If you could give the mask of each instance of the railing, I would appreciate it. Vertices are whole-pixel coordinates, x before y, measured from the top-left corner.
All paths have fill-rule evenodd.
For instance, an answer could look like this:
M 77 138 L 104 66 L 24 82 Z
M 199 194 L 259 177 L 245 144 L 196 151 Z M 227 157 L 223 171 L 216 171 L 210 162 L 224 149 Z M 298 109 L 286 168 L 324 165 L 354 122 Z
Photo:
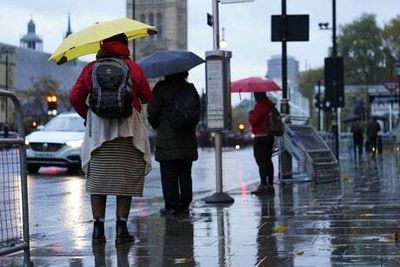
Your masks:
M 0 97 L 5 97 L 11 99 L 14 104 L 15 112 L 15 121 L 18 132 L 18 136 L 10 138 L 0 138 L 0 256 L 9 254 L 24 250 L 24 267 L 33 266 L 30 262 L 29 227 L 28 204 L 27 179 L 26 166 L 26 156 L 23 124 L 21 107 L 18 99 L 14 93 L 8 91 L 0 90 Z

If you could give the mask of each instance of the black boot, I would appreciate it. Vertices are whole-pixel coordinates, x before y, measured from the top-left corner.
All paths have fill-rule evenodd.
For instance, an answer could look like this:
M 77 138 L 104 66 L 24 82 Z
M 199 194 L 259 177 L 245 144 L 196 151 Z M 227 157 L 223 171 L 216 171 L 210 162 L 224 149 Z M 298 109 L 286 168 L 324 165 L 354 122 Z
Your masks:
M 127 228 L 127 223 L 126 221 L 118 220 L 116 222 L 116 245 L 124 244 L 126 243 L 130 243 L 134 242 L 134 238 L 129 232 Z
M 95 244 L 102 244 L 106 243 L 106 241 L 104 233 L 104 222 L 97 220 L 95 220 L 94 223 L 93 228 L 92 239 L 92 243 Z

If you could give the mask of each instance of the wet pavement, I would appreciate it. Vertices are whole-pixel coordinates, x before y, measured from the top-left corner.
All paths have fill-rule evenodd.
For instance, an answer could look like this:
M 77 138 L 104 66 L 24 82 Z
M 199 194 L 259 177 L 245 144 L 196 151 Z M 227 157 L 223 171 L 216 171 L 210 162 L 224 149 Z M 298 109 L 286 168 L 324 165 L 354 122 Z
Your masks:
M 248 193 L 256 187 L 258 179 L 251 149 L 224 152 L 224 188 L 236 201 L 231 205 L 207 205 L 202 199 L 214 191 L 214 152 L 203 151 L 193 169 L 195 198 L 190 216 L 170 217 L 161 217 L 158 212 L 162 205 L 159 171 L 156 166 L 146 181 L 145 198 L 134 201 L 128 226 L 136 239 L 132 246 L 115 246 L 114 198 L 110 198 L 107 208 L 106 229 L 107 245 L 92 247 L 90 238 L 92 225 L 88 197 L 84 191 L 84 178 L 66 175 L 53 170 L 29 178 L 31 205 L 31 255 L 35 266 L 234 266 L 400 266 L 400 245 L 395 234 L 399 227 L 400 213 L 400 155 L 378 155 L 376 160 L 363 159 L 359 163 L 348 159 L 341 161 L 341 176 L 338 182 L 315 185 L 309 182 L 286 185 L 275 185 L 276 196 L 254 196 Z M 20 253 L 7 257 L 0 257 L 0 266 L 21 266 Z

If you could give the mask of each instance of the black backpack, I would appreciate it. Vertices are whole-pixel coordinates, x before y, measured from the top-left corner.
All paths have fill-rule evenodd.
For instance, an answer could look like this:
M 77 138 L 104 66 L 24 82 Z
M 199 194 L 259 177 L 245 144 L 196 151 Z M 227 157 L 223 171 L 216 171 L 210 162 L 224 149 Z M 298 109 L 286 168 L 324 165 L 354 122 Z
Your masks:
M 174 97 L 170 111 L 168 115 L 168 122 L 173 130 L 183 132 L 194 131 L 199 121 L 200 113 L 200 103 L 198 95 L 195 88 L 194 88 L 193 84 L 189 84 L 191 88 L 183 88 L 180 90 L 178 95 L 174 95 Z M 190 90 L 193 88 L 195 90 Z
M 270 114 L 270 119 L 269 123 L 268 132 L 270 135 L 277 136 L 283 136 L 284 130 L 284 125 L 282 119 L 282 117 L 278 110 L 277 110 L 275 106 L 273 106 L 273 107 Z
M 92 70 L 92 77 L 93 89 L 89 98 L 89 105 L 91 110 L 97 115 L 104 118 L 124 118 L 132 115 L 133 107 L 132 108 L 133 93 L 130 76 L 130 70 L 126 63 L 122 59 L 116 58 L 105 58 L 97 60 Z

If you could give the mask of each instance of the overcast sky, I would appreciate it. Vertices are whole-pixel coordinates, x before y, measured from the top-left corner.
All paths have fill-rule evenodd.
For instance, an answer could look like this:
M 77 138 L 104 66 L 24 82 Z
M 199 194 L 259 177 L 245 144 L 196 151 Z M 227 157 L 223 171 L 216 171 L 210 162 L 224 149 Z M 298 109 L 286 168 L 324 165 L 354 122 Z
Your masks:
M 36 32 L 44 39 L 44 51 L 51 53 L 59 45 L 66 31 L 68 12 L 71 12 L 72 31 L 77 31 L 95 22 L 113 19 L 125 16 L 126 0 L 77 0 L 71 1 L 49 0 L 2 0 L 0 12 L 0 42 L 19 46 L 19 38 L 27 32 L 27 23 L 31 16 L 36 24 Z M 256 0 L 250 3 L 230 4 L 220 5 L 220 28 L 225 27 L 225 38 L 228 43 L 228 48 L 234 54 L 231 61 L 232 81 L 249 76 L 263 76 L 266 72 L 266 61 L 273 55 L 281 54 L 281 43 L 270 42 L 270 16 L 281 12 L 281 0 Z M 332 22 L 332 0 L 287 0 L 287 14 L 310 14 L 310 42 L 292 42 L 288 44 L 288 54 L 294 56 L 300 63 L 300 69 L 313 68 L 323 66 L 323 60 L 331 43 L 331 31 L 319 31 L 318 22 Z M 400 12 L 400 0 L 337 0 L 337 23 L 338 27 L 360 17 L 361 13 L 372 13 L 377 14 L 377 20 L 381 27 Z M 206 12 L 211 13 L 211 6 L 212 0 L 188 0 L 188 14 L 189 18 L 188 33 L 188 48 L 204 58 L 205 51 L 212 50 L 212 29 L 206 23 Z M 191 71 L 190 78 L 199 89 L 204 88 L 204 67 L 200 66 Z

